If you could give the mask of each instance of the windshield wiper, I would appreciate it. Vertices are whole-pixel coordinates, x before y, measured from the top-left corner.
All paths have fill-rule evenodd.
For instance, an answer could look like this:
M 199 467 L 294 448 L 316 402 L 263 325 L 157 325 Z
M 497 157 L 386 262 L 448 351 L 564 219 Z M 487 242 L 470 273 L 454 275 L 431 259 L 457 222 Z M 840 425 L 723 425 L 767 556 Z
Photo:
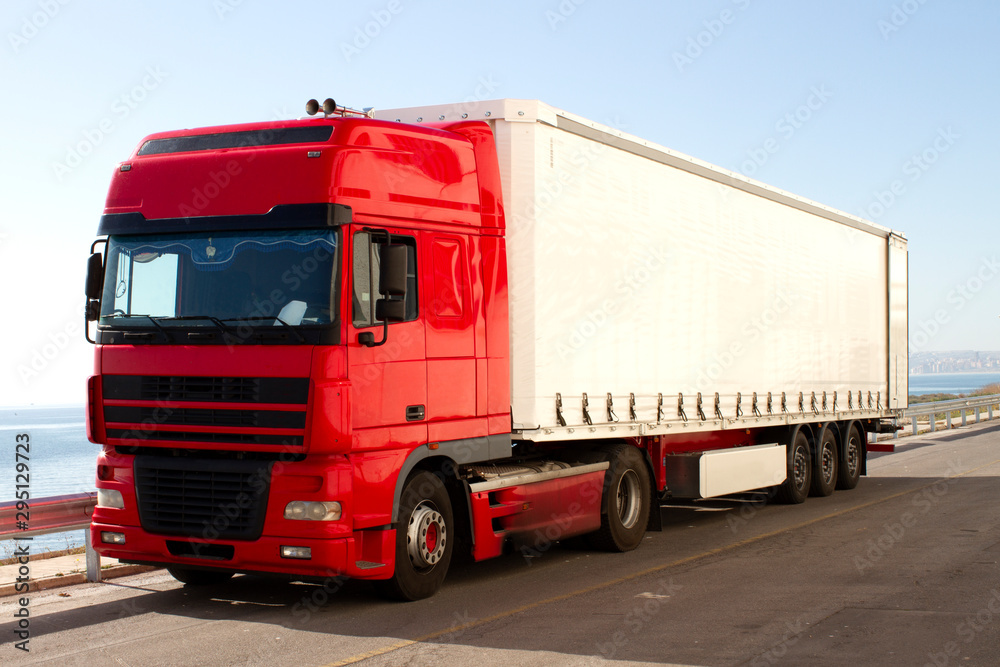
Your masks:
M 216 326 L 223 334 L 227 339 L 231 338 L 235 338 L 232 334 L 232 329 L 221 320 L 211 315 L 194 315 L 190 316 L 179 316 L 175 317 L 165 316 L 161 316 L 154 318 L 149 318 L 156 323 L 156 320 L 183 321 L 198 320 L 205 320 L 210 322 Z
M 279 322 L 286 327 L 290 329 L 294 333 L 301 343 L 305 343 L 306 341 L 305 337 L 298 331 L 296 327 L 286 322 L 279 317 L 275 317 L 276 322 Z
M 112 317 L 117 318 L 123 318 L 127 319 L 140 317 L 147 318 L 163 335 L 165 339 L 169 342 L 173 340 L 171 335 L 157 322 L 155 317 L 145 314 L 122 313 L 120 314 L 113 314 Z M 128 332 L 127 330 L 124 334 L 126 338 L 140 336 L 145 336 L 150 334 L 135 332 Z

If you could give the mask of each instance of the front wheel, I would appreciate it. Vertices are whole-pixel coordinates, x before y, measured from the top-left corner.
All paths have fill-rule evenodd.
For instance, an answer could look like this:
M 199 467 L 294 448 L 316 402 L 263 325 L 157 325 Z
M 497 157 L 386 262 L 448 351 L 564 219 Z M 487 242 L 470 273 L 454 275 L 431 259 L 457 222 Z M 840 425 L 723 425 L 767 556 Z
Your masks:
M 592 546 L 605 550 L 622 552 L 635 549 L 643 539 L 649 519 L 651 492 L 651 485 L 644 459 L 638 448 L 632 445 L 623 444 L 613 447 L 609 452 L 610 465 L 606 475 L 602 501 L 601 529 L 587 536 Z
M 394 576 L 390 580 L 376 582 L 381 594 L 392 599 L 412 601 L 429 597 L 438 591 L 442 585 L 448 570 L 453 549 L 453 517 L 451 504 L 446 488 L 439 477 L 429 472 L 421 471 L 412 476 L 405 486 L 401 496 L 399 514 L 400 520 L 396 528 L 395 569 Z

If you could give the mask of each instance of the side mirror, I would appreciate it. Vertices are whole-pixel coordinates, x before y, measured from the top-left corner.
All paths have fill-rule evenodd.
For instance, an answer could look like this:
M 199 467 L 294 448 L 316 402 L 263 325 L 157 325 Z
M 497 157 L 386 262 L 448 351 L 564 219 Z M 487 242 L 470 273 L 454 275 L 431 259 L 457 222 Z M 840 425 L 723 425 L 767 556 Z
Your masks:
M 88 259 L 86 276 L 85 293 L 86 297 L 91 300 L 98 300 L 101 298 L 103 278 L 103 256 L 99 253 L 92 253 Z
M 376 302 L 375 314 L 376 312 L 376 319 L 386 322 L 400 322 L 405 320 L 405 302 L 401 300 L 378 299 Z
M 402 244 L 388 244 L 381 247 L 380 258 L 379 290 L 382 295 L 392 297 L 405 297 L 407 281 L 407 246 Z
M 358 339 L 359 343 L 367 347 L 381 346 L 386 343 L 388 336 L 388 323 L 405 321 L 406 316 L 405 309 L 405 301 L 401 300 L 392 300 L 383 298 L 376 301 L 375 307 L 376 319 L 383 322 L 383 336 L 381 341 L 375 342 L 374 335 L 370 332 L 364 332 L 358 335 Z
M 86 298 L 84 331 L 87 342 L 96 343 L 90 334 L 89 323 L 98 320 L 100 315 L 100 300 L 102 293 L 104 266 L 101 253 L 92 253 L 88 259 L 85 286 L 85 294 Z

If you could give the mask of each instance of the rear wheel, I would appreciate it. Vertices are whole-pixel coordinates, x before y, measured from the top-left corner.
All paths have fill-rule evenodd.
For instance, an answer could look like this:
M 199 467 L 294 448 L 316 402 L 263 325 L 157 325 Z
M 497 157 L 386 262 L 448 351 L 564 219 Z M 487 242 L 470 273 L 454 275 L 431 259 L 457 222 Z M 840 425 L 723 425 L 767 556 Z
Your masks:
M 233 576 L 233 572 L 200 570 L 181 567 L 171 567 L 166 569 L 169 574 L 179 581 L 187 585 L 194 586 L 204 586 L 222 583 L 228 580 Z
M 798 504 L 804 502 L 810 491 L 812 466 L 809 440 L 805 432 L 801 429 L 796 429 L 791 436 L 791 442 L 787 445 L 786 480 L 778 488 L 776 497 L 779 502 L 790 504 Z
M 822 430 L 818 441 L 812 473 L 812 479 L 810 495 L 817 496 L 829 496 L 834 492 L 838 478 L 838 451 L 836 437 L 833 429 L 828 427 Z
M 852 489 L 856 487 L 859 481 L 864 453 L 862 437 L 857 425 L 855 424 L 850 427 L 845 437 L 841 453 L 836 488 L 841 489 Z
M 637 447 L 621 443 L 608 450 L 609 468 L 606 474 L 602 500 L 601 529 L 587 536 L 587 540 L 593 547 L 610 551 L 628 551 L 637 547 L 644 536 L 649 519 L 651 492 L 651 485 L 644 458 Z
M 381 594 L 389 598 L 407 601 L 412 601 L 429 597 L 440 589 L 448 570 L 453 549 L 453 517 L 451 504 L 446 488 L 439 477 L 429 472 L 421 471 L 412 476 L 405 486 L 401 496 L 399 513 L 400 521 L 396 529 L 395 572 L 392 579 L 376 582 Z

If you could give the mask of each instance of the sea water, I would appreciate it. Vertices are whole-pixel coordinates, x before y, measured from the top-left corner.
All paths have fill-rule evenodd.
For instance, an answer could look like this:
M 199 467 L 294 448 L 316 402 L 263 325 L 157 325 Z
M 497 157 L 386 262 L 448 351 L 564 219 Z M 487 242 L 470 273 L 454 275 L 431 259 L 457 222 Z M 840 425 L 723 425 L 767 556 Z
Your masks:
M 27 433 L 30 445 L 27 461 L 19 460 L 28 465 L 27 480 L 31 499 L 95 491 L 96 459 L 101 447 L 88 441 L 85 433 L 84 406 L 59 406 L 54 407 L 0 408 L 0 501 L 14 501 L 16 484 L 24 484 L 24 478 L 17 479 L 17 435 Z M 33 554 L 83 546 L 85 537 L 83 529 L 70 532 L 33 537 L 31 550 Z M 14 553 L 12 540 L 5 540 L 0 543 L 0 558 Z

